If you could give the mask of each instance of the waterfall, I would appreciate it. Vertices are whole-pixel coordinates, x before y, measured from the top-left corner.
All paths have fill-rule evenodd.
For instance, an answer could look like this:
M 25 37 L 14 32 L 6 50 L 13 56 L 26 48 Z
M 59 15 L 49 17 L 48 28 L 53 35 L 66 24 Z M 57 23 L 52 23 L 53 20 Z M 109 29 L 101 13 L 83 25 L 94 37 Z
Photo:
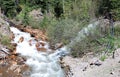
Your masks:
M 49 44 L 47 42 L 43 41 L 39 40 L 41 41 L 36 41 L 34 37 L 31 37 L 29 33 L 23 32 L 22 32 L 16 28 L 15 27 L 11 27 L 10 30 L 14 33 L 15 37 L 13 41 L 12 42 L 17 44 L 16 51 L 16 52 L 21 54 L 21 55 L 26 57 L 27 59 L 27 61 L 25 62 L 31 69 L 31 77 L 65 77 L 64 71 L 62 69 L 58 61 L 59 56 L 60 56 L 58 52 L 60 51 L 58 49 L 57 52 L 56 52 L 52 54 L 48 54 L 51 50 L 49 48 Z M 35 45 L 36 45 L 37 42 L 41 42 L 45 44 L 43 47 L 46 49 L 46 52 L 42 52 L 41 50 L 41 52 L 37 50 Z M 24 40 L 21 41 L 23 42 L 19 42 L 19 41 L 22 36 Z M 31 44 L 29 44 L 30 42 L 31 39 Z M 64 48 L 63 49 L 64 51 Z

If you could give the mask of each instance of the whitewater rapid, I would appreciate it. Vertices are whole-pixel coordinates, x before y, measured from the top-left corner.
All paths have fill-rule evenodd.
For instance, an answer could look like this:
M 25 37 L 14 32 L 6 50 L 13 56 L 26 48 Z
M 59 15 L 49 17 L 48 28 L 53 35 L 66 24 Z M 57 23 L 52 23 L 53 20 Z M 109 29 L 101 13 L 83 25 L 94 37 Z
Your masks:
M 30 77 L 65 77 L 65 74 L 61 67 L 59 63 L 59 57 L 65 54 L 65 53 L 62 52 L 66 51 L 66 47 L 61 48 L 60 50 L 56 50 L 54 53 L 50 54 L 48 53 L 52 51 L 53 50 L 49 49 L 49 44 L 47 42 L 43 41 L 39 40 L 41 41 L 36 41 L 34 37 L 30 37 L 32 36 L 30 34 L 25 32 L 21 32 L 21 31 L 14 27 L 11 27 L 10 29 L 14 34 L 15 37 L 13 41 L 12 42 L 17 44 L 16 51 L 18 53 L 27 58 L 27 61 L 25 62 L 31 69 L 31 73 Z M 46 50 L 46 52 L 40 51 L 39 52 L 36 48 L 36 44 L 37 42 L 41 42 L 45 44 L 46 45 L 42 46 L 41 45 L 38 47 L 44 47 Z M 19 41 L 22 36 L 25 39 L 21 42 L 19 42 Z

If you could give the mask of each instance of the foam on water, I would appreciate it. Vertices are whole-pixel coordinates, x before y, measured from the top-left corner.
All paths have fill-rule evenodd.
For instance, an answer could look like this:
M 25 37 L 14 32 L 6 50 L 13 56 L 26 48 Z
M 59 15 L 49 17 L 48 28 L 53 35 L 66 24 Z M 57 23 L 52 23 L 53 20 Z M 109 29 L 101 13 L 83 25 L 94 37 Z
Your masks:
M 34 39 L 36 38 L 31 37 L 29 33 L 22 32 L 16 28 L 15 27 L 11 27 L 10 30 L 14 33 L 15 37 L 13 41 L 11 42 L 16 43 L 17 43 L 16 52 L 21 54 L 21 55 L 26 57 L 27 59 L 27 61 L 25 63 L 30 66 L 32 70 L 31 77 L 65 77 L 64 72 L 61 68 L 60 63 L 59 65 L 58 59 L 60 56 L 65 54 L 67 52 L 63 53 L 61 52 L 66 51 L 66 48 L 64 47 L 59 50 L 56 50 L 56 52 L 52 54 L 50 54 L 46 53 L 50 51 L 49 46 L 47 42 L 41 41 L 39 42 L 44 42 L 45 44 L 44 48 L 48 49 L 47 50 L 47 52 L 43 52 L 37 51 L 35 44 L 38 42 Z M 24 39 L 23 42 L 18 42 L 21 37 L 25 38 Z M 29 45 L 29 40 L 32 40 L 32 45 Z

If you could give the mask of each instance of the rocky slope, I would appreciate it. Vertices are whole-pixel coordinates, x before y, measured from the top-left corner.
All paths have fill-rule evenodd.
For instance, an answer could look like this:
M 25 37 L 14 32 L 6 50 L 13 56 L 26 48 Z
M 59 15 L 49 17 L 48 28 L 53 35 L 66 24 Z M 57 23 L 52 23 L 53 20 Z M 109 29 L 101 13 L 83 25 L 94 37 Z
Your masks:
M 67 76 L 70 77 L 120 77 L 120 49 L 117 49 L 115 52 L 115 56 L 114 54 L 115 58 L 113 60 L 112 55 L 107 57 L 108 58 L 104 60 L 106 61 L 101 61 L 100 59 L 100 55 L 94 56 L 92 55 L 94 54 L 90 54 L 86 55 L 82 58 L 73 58 L 69 56 L 66 56 L 63 60 L 63 62 L 66 62 L 64 63 L 70 67 L 71 74 L 72 72 L 71 76 Z
M 8 22 L 6 21 L 5 16 L 4 17 L 1 13 L 0 16 L 0 77 L 24 77 L 22 76 L 27 77 L 29 73 L 30 72 L 26 70 L 28 70 L 28 66 L 26 64 L 25 66 L 24 60 L 25 62 L 25 58 L 21 57 L 20 55 L 16 54 L 15 48 L 15 44 L 14 46 L 14 50 L 9 50 L 8 48 L 12 49 L 11 48 L 10 46 L 12 46 L 10 42 L 12 40 L 13 36 L 12 32 L 10 30 L 10 26 Z M 25 72 L 26 71 L 28 72 Z
M 6 37 L 10 38 L 12 34 L 10 31 L 9 27 L 10 27 L 8 22 L 7 22 L 3 19 L 5 18 L 1 13 L 0 15 L 0 39 L 2 39 L 2 36 L 8 36 Z

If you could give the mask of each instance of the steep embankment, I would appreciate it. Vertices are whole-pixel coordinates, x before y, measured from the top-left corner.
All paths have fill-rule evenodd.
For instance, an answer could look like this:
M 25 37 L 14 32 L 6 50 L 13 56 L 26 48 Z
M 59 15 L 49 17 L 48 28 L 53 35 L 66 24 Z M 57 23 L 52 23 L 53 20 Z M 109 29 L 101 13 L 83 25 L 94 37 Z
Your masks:
M 10 30 L 10 26 L 8 22 L 6 21 L 5 16 L 4 17 L 1 13 L 0 15 L 0 77 L 22 77 L 23 75 L 27 77 L 29 75 L 29 71 L 26 71 L 29 69 L 27 65 L 24 63 L 25 59 L 26 58 L 21 57 L 20 55 L 16 53 L 15 48 L 16 44 L 13 44 L 12 46 L 11 41 L 13 39 L 13 35 L 11 31 Z M 13 50 L 8 50 L 10 49 L 15 49 Z

